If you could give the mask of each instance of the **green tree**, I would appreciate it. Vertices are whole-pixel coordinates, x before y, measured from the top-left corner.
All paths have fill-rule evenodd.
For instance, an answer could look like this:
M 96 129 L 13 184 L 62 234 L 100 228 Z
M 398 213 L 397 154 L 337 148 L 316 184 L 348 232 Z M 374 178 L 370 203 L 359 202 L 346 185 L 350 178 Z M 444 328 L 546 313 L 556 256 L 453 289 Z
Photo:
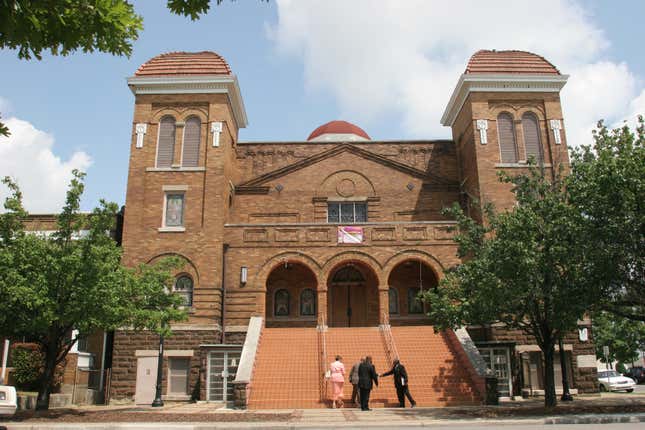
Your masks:
M 509 210 L 496 212 L 489 206 L 485 210 L 487 223 L 481 224 L 467 216 L 457 204 L 445 212 L 457 220 L 455 240 L 462 263 L 448 270 L 439 287 L 426 293 L 424 298 L 430 305 L 429 315 L 438 328 L 451 328 L 473 324 L 505 323 L 506 327 L 520 329 L 535 339 L 544 356 L 545 406 L 551 407 L 556 404 L 554 373 L 553 369 L 555 345 L 565 333 L 577 329 L 577 321 L 583 317 L 599 294 L 597 286 L 588 284 L 583 270 L 588 258 L 581 244 L 582 217 L 569 202 L 569 197 L 560 173 L 551 179 L 535 166 L 530 166 L 527 174 L 511 177 L 502 173 L 499 179 L 513 184 L 517 205 Z
M 121 265 L 121 251 L 109 234 L 115 221 L 117 205 L 101 200 L 100 206 L 87 216 L 79 212 L 80 199 L 84 189 L 83 174 L 75 170 L 69 187 L 64 207 L 58 218 L 56 231 L 51 235 L 30 234 L 23 229 L 22 221 L 27 214 L 21 205 L 22 197 L 18 186 L 7 177 L 3 181 L 12 192 L 5 202 L 6 213 L 0 214 L 0 333 L 15 338 L 25 338 L 38 344 L 43 355 L 44 365 L 37 405 L 38 409 L 47 409 L 54 379 L 56 365 L 62 362 L 76 341 L 70 335 L 73 328 L 85 334 L 98 330 L 108 330 L 126 326 L 168 333 L 169 322 L 185 319 L 186 313 L 181 308 L 181 297 L 168 293 L 172 282 L 171 271 L 180 264 L 176 259 L 163 260 L 154 265 L 128 268 Z
M 609 355 L 607 358 L 612 362 L 618 361 L 619 363 L 628 364 L 639 359 L 639 350 L 645 350 L 645 323 L 640 321 L 635 321 L 607 312 L 599 312 L 593 315 L 593 331 L 596 350 L 596 356 L 605 362 L 603 346 L 609 346 Z
M 132 46 L 143 27 L 143 18 L 136 13 L 131 2 L 127 0 L 0 0 L 0 49 L 8 48 L 17 50 L 19 58 L 28 59 L 41 59 L 43 51 L 49 50 L 52 55 L 67 55 L 78 50 L 85 52 L 101 52 L 121 56 L 131 56 Z M 167 7 L 173 13 L 189 17 L 194 21 L 210 11 L 211 2 L 220 5 L 224 0 L 167 0 Z M 0 121 L 0 135 L 8 136 L 7 128 Z
M 587 248 L 600 249 L 603 253 L 596 253 L 597 259 L 588 268 L 590 278 L 608 287 L 609 294 L 601 305 L 603 309 L 633 320 L 645 321 L 645 125 L 640 115 L 635 133 L 626 125 L 620 129 L 609 130 L 601 121 L 594 133 L 594 144 L 572 151 L 572 169 L 567 181 L 572 203 L 583 214 L 588 222 L 586 228 Z

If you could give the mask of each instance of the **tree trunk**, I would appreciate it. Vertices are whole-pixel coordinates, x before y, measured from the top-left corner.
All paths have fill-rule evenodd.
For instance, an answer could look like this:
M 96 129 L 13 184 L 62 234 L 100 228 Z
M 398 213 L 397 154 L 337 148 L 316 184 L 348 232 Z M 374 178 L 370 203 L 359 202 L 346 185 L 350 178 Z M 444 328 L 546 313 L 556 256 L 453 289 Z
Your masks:
M 544 366 L 545 398 L 545 407 L 551 408 L 556 406 L 555 379 L 554 370 L 554 354 L 555 356 L 554 346 L 551 341 L 543 351 L 545 368 Z
M 55 376 L 56 363 L 58 352 L 55 342 L 50 342 L 45 354 L 44 365 L 44 369 L 38 395 L 36 407 L 37 410 L 47 410 L 49 407 L 49 400 L 52 389 L 54 376 Z

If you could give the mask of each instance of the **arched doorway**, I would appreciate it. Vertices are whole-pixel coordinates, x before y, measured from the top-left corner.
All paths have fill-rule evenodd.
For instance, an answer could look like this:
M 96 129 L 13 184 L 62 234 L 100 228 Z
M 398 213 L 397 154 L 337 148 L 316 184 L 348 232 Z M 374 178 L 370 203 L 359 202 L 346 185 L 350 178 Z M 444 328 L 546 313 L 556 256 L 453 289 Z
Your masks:
M 343 327 L 376 326 L 379 320 L 378 285 L 377 278 L 371 269 L 361 264 L 352 262 L 340 265 L 332 272 L 328 280 L 328 319 L 330 327 Z
M 389 301 L 388 305 L 390 322 L 394 325 L 430 323 L 426 315 L 428 309 L 428 305 L 423 303 L 419 298 L 419 293 L 434 288 L 438 285 L 438 281 L 437 276 L 432 268 L 427 264 L 417 259 L 410 259 L 401 262 L 392 269 L 388 278 L 389 293 L 388 296 Z
M 315 327 L 317 322 L 317 286 L 316 277 L 312 270 L 303 264 L 299 263 L 284 262 L 273 269 L 267 278 L 266 289 L 266 327 L 283 327 L 300 326 Z

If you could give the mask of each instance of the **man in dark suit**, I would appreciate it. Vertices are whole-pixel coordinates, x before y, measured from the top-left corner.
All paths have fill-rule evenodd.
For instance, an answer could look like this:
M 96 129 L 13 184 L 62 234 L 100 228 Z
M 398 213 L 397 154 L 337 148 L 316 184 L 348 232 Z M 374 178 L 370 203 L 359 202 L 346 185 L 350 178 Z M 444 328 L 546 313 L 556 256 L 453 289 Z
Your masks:
M 358 372 L 359 376 L 360 400 L 362 411 L 370 411 L 369 404 L 370 393 L 373 387 L 373 383 L 378 387 L 378 375 L 372 362 L 371 356 L 367 356 L 364 361 L 360 364 Z
M 380 375 L 382 377 L 392 375 L 394 375 L 394 382 L 400 407 L 405 407 L 405 397 L 407 397 L 410 402 L 412 408 L 416 407 L 416 403 L 412 397 L 409 391 L 408 384 L 408 376 L 407 372 L 405 368 L 398 359 L 395 359 L 391 370 L 387 372 Z

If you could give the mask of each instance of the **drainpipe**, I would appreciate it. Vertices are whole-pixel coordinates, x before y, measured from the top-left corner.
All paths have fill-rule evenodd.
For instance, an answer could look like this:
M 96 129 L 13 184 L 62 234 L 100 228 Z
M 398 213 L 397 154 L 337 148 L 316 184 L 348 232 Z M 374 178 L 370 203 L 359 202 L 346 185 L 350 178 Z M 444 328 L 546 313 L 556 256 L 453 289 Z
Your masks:
M 107 334 L 105 330 L 103 332 L 103 342 L 102 346 L 101 363 L 100 377 L 99 386 L 99 390 L 102 394 L 104 391 L 104 378 L 105 364 L 106 354 Z
M 224 243 L 222 251 L 222 260 L 221 291 L 221 326 L 222 336 L 221 343 L 224 344 L 226 343 L 225 334 L 225 309 L 226 291 L 225 282 L 226 254 L 229 248 L 228 244 Z

